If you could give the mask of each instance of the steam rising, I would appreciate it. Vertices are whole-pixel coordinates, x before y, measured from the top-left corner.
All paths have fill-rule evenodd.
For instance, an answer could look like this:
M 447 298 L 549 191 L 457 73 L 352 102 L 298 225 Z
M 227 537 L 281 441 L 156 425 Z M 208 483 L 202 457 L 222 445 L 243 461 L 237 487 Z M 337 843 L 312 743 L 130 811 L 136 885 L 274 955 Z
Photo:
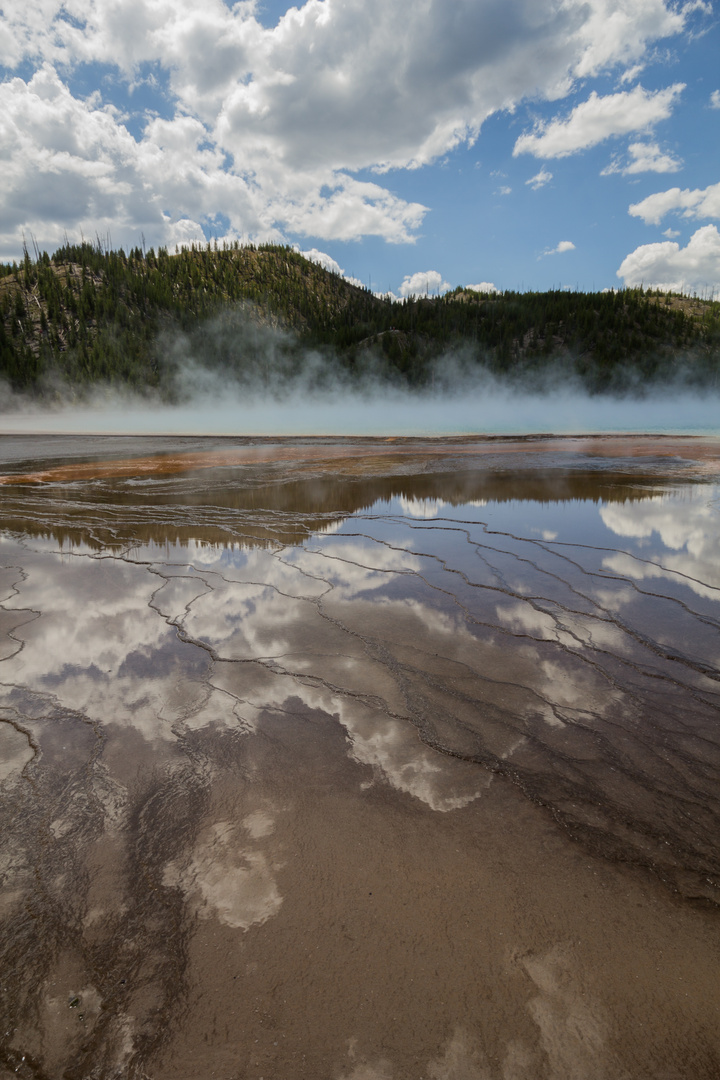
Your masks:
M 720 400 L 687 394 L 684 398 L 665 397 L 641 401 L 593 398 L 572 393 L 550 397 L 516 394 L 489 387 L 485 392 L 432 397 L 397 393 L 375 397 L 351 395 L 319 399 L 305 396 L 283 401 L 259 398 L 249 402 L 237 395 L 203 399 L 196 404 L 171 406 L 153 404 L 142 399 L 104 397 L 81 405 L 49 410 L 33 409 L 0 416 L 0 430 L 4 433 L 164 434 L 183 435 L 221 434 L 236 435 L 437 435 L 467 433 L 539 433 L 628 432 L 719 433 Z
M 42 399 L 23 398 L 0 386 L 0 399 L 7 403 L 0 415 L 0 433 L 231 435 L 441 435 L 505 433 L 663 432 L 720 433 L 720 390 L 693 386 L 688 372 L 664 384 L 633 384 L 631 371 L 617 395 L 590 395 L 567 363 L 536 368 L 529 364 L 501 378 L 479 363 L 469 349 L 427 361 L 424 385 L 411 389 L 377 349 L 361 348 L 351 357 L 340 357 L 328 350 L 308 350 L 293 334 L 261 322 L 254 310 L 241 306 L 186 334 L 169 330 L 157 340 L 159 380 L 156 388 L 142 393 L 108 385 L 86 389 L 47 380 Z

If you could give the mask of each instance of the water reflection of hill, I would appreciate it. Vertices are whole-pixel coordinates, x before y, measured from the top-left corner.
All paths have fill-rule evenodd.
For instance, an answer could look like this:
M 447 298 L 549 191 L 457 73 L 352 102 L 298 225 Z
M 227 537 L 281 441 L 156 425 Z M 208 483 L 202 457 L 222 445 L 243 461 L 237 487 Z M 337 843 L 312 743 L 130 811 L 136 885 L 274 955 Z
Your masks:
M 347 516 L 377 507 L 382 514 L 394 499 L 431 504 L 453 507 L 490 502 L 532 501 L 545 504 L 580 501 L 609 504 L 646 499 L 656 494 L 662 485 L 659 476 L 596 470 L 473 470 L 359 477 L 337 473 L 292 479 L 259 469 L 247 471 L 208 470 L 201 474 L 122 481 L 96 481 L 63 485 L 7 485 L 3 492 L 3 509 L 0 524 L 4 529 L 73 546 L 85 544 L 95 548 L 126 546 L 133 543 L 185 543 L 190 540 L 223 546 L 236 545 L 299 544 L 311 533 L 330 529 Z

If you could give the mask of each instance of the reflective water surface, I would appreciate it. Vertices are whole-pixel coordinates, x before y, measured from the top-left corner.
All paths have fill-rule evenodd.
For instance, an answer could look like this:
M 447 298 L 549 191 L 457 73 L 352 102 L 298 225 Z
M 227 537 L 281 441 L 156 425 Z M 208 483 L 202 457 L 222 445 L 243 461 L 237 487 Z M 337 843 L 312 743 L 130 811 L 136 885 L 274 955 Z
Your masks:
M 720 445 L 687 441 L 579 446 L 573 440 L 397 445 L 333 441 L 229 447 L 159 446 L 128 440 L 100 455 L 87 444 L 0 440 L 0 789 L 3 795 L 2 912 L 3 1027 L 0 1077 L 224 1077 L 473 1080 L 717 1077 L 720 1073 L 719 913 Z

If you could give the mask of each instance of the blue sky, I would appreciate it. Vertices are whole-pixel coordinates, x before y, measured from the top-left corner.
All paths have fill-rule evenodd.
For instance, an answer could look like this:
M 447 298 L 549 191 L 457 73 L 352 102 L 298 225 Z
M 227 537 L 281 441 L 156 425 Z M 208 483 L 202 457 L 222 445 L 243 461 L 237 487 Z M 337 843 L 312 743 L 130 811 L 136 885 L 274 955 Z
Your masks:
M 720 10 L 706 0 L 381 0 L 311 0 L 292 9 L 280 0 L 194 3 L 184 0 L 6 0 L 0 18 L 0 141 L 4 178 L 0 199 L 0 259 L 18 258 L 24 237 L 51 251 L 67 236 L 109 236 L 115 246 L 180 245 L 203 239 L 288 242 L 378 291 L 399 295 L 477 284 L 506 289 L 599 288 L 637 284 L 720 293 Z

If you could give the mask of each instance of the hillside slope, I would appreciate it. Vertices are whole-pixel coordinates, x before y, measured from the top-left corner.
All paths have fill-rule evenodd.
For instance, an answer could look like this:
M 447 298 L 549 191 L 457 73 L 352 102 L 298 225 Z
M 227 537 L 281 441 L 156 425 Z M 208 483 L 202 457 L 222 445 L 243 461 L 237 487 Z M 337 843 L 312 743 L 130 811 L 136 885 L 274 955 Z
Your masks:
M 498 376 L 534 383 L 551 371 L 577 375 L 591 391 L 622 390 L 677 376 L 699 385 L 717 384 L 720 374 L 720 304 L 674 296 L 662 297 L 638 289 L 607 293 L 568 292 L 480 294 L 460 288 L 442 297 L 393 302 L 355 286 L 282 246 L 186 249 L 172 256 L 163 250 L 116 252 L 85 243 L 0 268 L 0 376 L 15 391 L 43 396 L 84 389 L 100 383 L 150 390 L 172 400 L 179 392 L 178 372 L 187 362 L 247 382 L 264 380 L 266 386 L 303 368 L 312 352 L 314 373 L 334 370 L 350 381 L 371 368 L 374 377 L 421 387 L 443 378 L 442 356 L 459 355 L 467 366 L 482 365 Z

